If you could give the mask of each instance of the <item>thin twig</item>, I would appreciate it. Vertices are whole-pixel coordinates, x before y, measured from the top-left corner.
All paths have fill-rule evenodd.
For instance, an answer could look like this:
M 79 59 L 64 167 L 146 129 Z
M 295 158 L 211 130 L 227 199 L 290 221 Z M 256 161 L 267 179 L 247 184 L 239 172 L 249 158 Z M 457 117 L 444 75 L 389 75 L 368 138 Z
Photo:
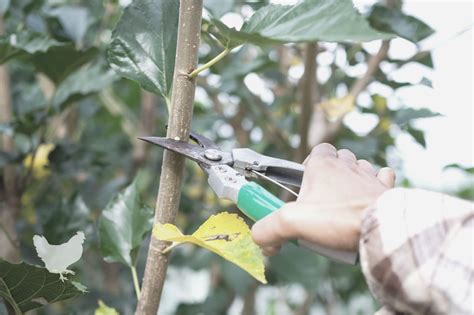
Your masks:
M 350 90 L 350 94 L 356 98 L 367 86 L 370 83 L 382 60 L 384 60 L 387 56 L 390 44 L 390 41 L 386 40 L 382 42 L 382 44 L 378 52 L 369 59 L 367 66 L 367 70 L 364 75 L 354 82 Z
M 190 73 L 189 76 L 193 78 L 194 77 L 195 77 L 201 72 L 209 68 L 221 60 L 227 55 L 229 54 L 230 50 L 229 48 L 225 48 L 224 50 L 208 62 L 205 64 L 199 67 Z
M 136 267 L 135 266 L 131 266 L 133 267 L 130 267 L 133 281 L 134 285 L 134 287 L 137 299 L 137 301 L 140 297 L 141 292 L 140 291 L 140 287 L 138 279 Z
M 308 142 L 311 147 L 323 142 L 330 141 L 339 131 L 342 125 L 342 120 L 344 116 L 335 121 L 328 121 L 326 118 L 324 113 L 321 108 L 316 107 L 311 120 L 308 137 Z M 364 90 L 371 81 L 380 64 L 387 56 L 390 45 L 390 41 L 382 41 L 382 45 L 377 53 L 369 58 L 367 65 L 367 69 L 363 76 L 356 80 L 350 89 L 349 94 L 353 96 L 355 100 L 359 94 Z

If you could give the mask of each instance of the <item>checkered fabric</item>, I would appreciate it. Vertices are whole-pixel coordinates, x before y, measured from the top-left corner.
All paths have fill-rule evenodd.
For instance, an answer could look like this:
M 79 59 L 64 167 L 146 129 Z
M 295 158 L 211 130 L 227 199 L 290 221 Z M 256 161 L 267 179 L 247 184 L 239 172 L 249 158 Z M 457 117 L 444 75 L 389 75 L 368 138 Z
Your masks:
M 366 210 L 362 224 L 360 244 L 360 262 L 371 292 L 384 307 L 376 315 L 411 314 L 470 314 L 474 314 L 474 204 L 469 202 L 438 193 L 415 189 L 395 188 L 384 193 L 373 206 Z

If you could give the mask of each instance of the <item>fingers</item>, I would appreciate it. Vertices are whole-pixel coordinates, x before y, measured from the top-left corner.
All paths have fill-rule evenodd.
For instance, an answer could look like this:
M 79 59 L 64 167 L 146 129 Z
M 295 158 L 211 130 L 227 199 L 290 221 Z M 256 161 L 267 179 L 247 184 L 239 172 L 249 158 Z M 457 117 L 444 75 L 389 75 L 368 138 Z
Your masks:
M 252 237 L 256 244 L 262 247 L 265 255 L 270 256 L 277 254 L 283 243 L 292 240 L 305 240 L 329 248 L 348 250 L 357 248 L 359 239 L 362 210 L 345 203 L 337 204 L 318 205 L 312 202 L 290 202 L 275 212 L 267 216 L 254 224 L 252 228 Z
M 296 234 L 298 223 L 298 217 L 300 217 L 298 209 L 294 209 L 293 204 L 295 203 L 287 203 L 277 211 L 267 216 L 254 224 L 252 228 L 252 237 L 257 244 L 264 248 L 277 248 L 289 239 L 296 238 Z
M 340 149 L 342 150 L 337 151 L 337 155 L 339 159 L 350 165 L 354 165 L 357 163 L 357 159 L 354 153 L 349 150 L 345 149 Z
M 328 143 L 322 143 L 318 145 L 317 145 L 313 148 L 311 152 L 305 159 L 302 164 L 306 166 L 311 158 L 314 157 L 337 157 L 337 152 L 335 147 Z
M 371 163 L 366 160 L 362 159 L 361 159 L 357 161 L 359 168 L 368 173 L 375 176 L 377 173 L 375 169 L 373 167 Z
M 310 155 L 311 158 L 320 157 L 332 157 L 336 158 L 337 156 L 337 151 L 335 147 L 328 143 L 321 143 L 313 148 Z
M 305 166 L 306 166 L 311 156 L 312 155 L 308 155 L 305 159 L 302 164 Z
M 388 167 L 383 167 L 385 168 L 380 169 L 377 175 L 377 178 L 386 186 L 390 188 L 394 187 L 396 176 L 394 170 Z
M 267 247 L 263 247 L 263 254 L 266 256 L 274 256 L 280 252 L 281 246 L 269 246 Z

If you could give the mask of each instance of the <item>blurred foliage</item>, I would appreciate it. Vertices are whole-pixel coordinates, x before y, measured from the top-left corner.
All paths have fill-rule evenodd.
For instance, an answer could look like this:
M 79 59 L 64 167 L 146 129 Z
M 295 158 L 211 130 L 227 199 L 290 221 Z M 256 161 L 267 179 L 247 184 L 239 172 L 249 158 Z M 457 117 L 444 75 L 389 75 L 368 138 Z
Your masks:
M 83 230 L 87 236 L 82 260 L 72 267 L 90 292 L 82 297 L 39 309 L 37 314 L 93 314 L 100 299 L 123 314 L 132 314 L 136 303 L 128 266 L 104 262 L 100 248 L 99 229 L 111 224 L 103 220 L 110 215 L 114 221 L 128 216 L 121 229 L 108 234 L 111 239 L 121 239 L 119 234 L 128 232 L 127 247 L 112 249 L 106 256 L 137 266 L 139 276 L 143 273 L 145 252 L 138 247 L 148 223 L 148 213 L 134 222 L 140 192 L 146 204 L 154 204 L 163 152 L 140 144 L 136 138 L 147 133 L 164 135 L 167 118 L 166 98 L 169 94 L 176 38 L 173 28 L 154 34 L 146 34 L 155 47 L 129 50 L 130 45 L 141 46 L 131 34 L 160 21 L 148 18 L 135 25 L 128 20 L 137 5 L 147 5 L 146 14 L 162 14 L 165 20 L 168 2 L 139 0 L 126 9 L 115 0 L 0 0 L 0 11 L 3 34 L 0 38 L 0 62 L 8 71 L 13 114 L 11 120 L 0 124 L 0 134 L 13 138 L 14 150 L 0 150 L 2 186 L 5 166 L 14 167 L 20 187 L 21 212 L 16 225 L 21 243 L 21 255 L 28 262 L 40 264 L 31 242 L 33 234 L 42 234 L 54 243 L 64 242 L 77 230 Z M 234 50 L 218 63 L 199 75 L 192 128 L 212 139 L 223 148 L 248 147 L 264 154 L 294 160 L 299 143 L 301 76 L 304 65 L 304 43 L 279 44 L 272 40 L 263 46 L 252 36 L 245 34 L 243 40 L 252 42 Z M 257 312 L 272 314 L 301 313 L 303 301 L 311 301 L 310 306 L 323 312 L 336 308 L 336 313 L 365 314 L 372 312 L 375 307 L 359 268 L 342 266 L 288 244 L 278 256 L 267 260 L 268 286 L 262 286 L 240 269 L 201 249 L 185 247 L 177 249 L 171 257 L 172 268 L 209 271 L 208 295 L 202 300 L 162 300 L 162 306 L 175 305 L 170 314 L 223 314 L 232 306 L 256 304 Z M 423 64 L 428 72 L 433 66 L 430 51 L 420 51 L 403 60 L 388 57 L 378 66 L 369 87 L 356 98 L 351 114 L 375 119 L 374 127 L 362 132 L 343 119 L 338 129 L 328 140 L 337 146 L 351 149 L 359 156 L 381 166 L 389 164 L 397 136 L 408 132 L 419 145 L 425 146 L 424 132 L 416 125 L 416 120 L 437 115 L 428 109 L 415 109 L 417 104 L 403 104 L 393 96 L 395 91 L 414 84 L 393 80 L 391 73 L 411 63 Z M 366 68 L 371 56 L 364 45 L 354 42 L 332 43 L 320 42 L 318 53 L 318 82 L 321 101 L 345 97 L 360 76 L 354 69 Z M 217 198 L 207 185 L 207 179 L 196 164 L 187 163 L 180 210 L 176 223 L 185 234 L 190 234 L 211 215 L 223 210 L 237 212 L 236 206 Z M 203 65 L 222 52 L 222 34 L 233 35 L 237 33 L 216 20 L 230 12 L 242 20 L 258 9 L 266 5 L 267 1 L 205 0 L 206 16 L 213 19 L 204 21 L 199 60 Z M 431 28 L 414 17 L 405 15 L 401 7 L 389 9 L 381 3 L 367 10 L 367 21 L 379 31 L 389 31 L 416 43 L 433 33 Z M 138 61 L 166 64 L 171 71 L 146 73 L 138 67 L 134 73 L 125 68 Z M 147 169 L 140 178 L 140 188 L 119 206 L 118 193 L 131 183 L 140 169 Z M 54 146 L 41 167 L 48 171 L 37 177 L 36 156 L 44 145 Z M 151 112 L 147 105 L 150 100 L 138 84 L 120 76 L 139 81 L 142 87 L 161 96 L 151 98 Z M 165 55 L 151 54 L 166 46 Z M 272 288 L 289 294 L 271 295 Z M 267 187 L 276 194 L 281 193 L 276 187 Z M 150 119 L 154 128 L 144 128 Z M 167 36 L 165 45 L 157 39 Z M 299 298 L 290 298 L 295 289 Z M 193 279 L 183 279 L 188 285 Z
M 46 268 L 30 265 L 26 263 L 14 264 L 8 262 L 0 259 L 0 297 L 4 298 L 12 307 L 17 315 L 53 302 L 69 299 L 87 293 L 86 288 L 79 283 L 70 280 L 58 281 L 58 276 L 49 272 Z

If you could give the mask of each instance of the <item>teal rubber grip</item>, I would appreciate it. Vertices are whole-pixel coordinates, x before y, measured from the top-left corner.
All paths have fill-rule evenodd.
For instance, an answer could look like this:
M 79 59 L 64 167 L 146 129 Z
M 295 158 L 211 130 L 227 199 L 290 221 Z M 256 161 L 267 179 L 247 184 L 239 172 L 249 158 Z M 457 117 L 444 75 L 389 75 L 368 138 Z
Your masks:
M 249 182 L 241 187 L 238 194 L 237 206 L 245 215 L 254 221 L 258 221 L 267 215 L 277 210 L 283 206 L 284 202 L 275 196 L 260 185 L 254 182 Z
M 269 214 L 279 209 L 283 206 L 284 202 L 269 192 L 265 188 L 254 182 L 249 182 L 240 188 L 237 199 L 237 206 L 246 216 L 255 221 L 257 221 Z M 291 240 L 290 242 L 325 256 L 331 259 L 339 262 L 353 265 L 357 263 L 358 257 L 357 251 L 347 251 L 330 249 L 304 240 Z

